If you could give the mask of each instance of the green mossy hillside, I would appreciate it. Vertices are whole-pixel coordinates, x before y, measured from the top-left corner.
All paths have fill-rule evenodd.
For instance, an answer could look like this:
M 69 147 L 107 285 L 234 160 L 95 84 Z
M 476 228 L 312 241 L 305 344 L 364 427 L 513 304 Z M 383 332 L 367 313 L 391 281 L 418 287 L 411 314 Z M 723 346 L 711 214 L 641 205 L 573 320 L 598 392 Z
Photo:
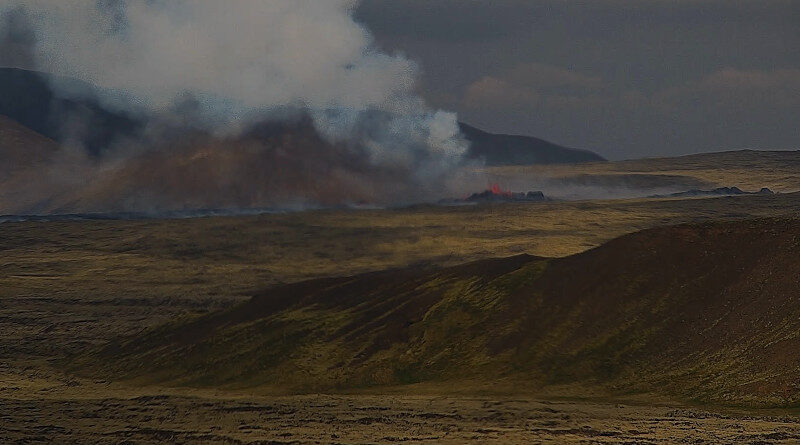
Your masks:
M 518 381 L 530 387 L 567 384 L 595 386 L 611 392 L 654 392 L 695 401 L 747 405 L 785 406 L 800 403 L 797 377 L 800 373 L 800 224 L 794 220 L 758 220 L 658 228 L 624 236 L 585 253 L 555 260 L 523 256 L 477 262 L 449 268 L 406 268 L 339 278 L 321 279 L 273 288 L 236 307 L 197 318 L 178 321 L 75 359 L 70 366 L 80 373 L 174 385 L 239 388 L 268 387 L 293 392 L 348 390 L 415 383 Z

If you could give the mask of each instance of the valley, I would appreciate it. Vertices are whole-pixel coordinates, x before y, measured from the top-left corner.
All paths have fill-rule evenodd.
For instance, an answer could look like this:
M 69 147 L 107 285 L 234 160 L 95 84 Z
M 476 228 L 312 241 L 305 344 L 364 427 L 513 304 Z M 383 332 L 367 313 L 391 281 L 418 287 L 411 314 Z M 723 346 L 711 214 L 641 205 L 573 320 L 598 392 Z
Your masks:
M 550 382 L 545 367 L 526 377 L 503 364 L 515 362 L 505 353 L 499 362 L 472 346 L 451 353 L 446 361 L 406 369 L 429 369 L 431 377 L 372 369 L 368 355 L 344 369 L 345 380 L 307 386 L 317 378 L 300 377 L 281 390 L 269 381 L 297 373 L 293 366 L 313 366 L 319 376 L 338 363 L 335 341 L 290 355 L 296 363 L 276 374 L 249 371 L 251 364 L 240 363 L 224 372 L 235 357 L 260 357 L 255 351 L 278 351 L 254 342 L 271 329 L 254 337 L 249 322 L 231 330 L 202 327 L 192 342 L 208 336 L 226 356 L 195 355 L 196 347 L 170 345 L 167 333 L 195 320 L 210 320 L 280 286 L 291 290 L 305 280 L 330 280 L 366 273 L 380 278 L 373 287 L 375 302 L 396 294 L 396 307 L 403 308 L 402 286 L 392 286 L 393 277 L 409 273 L 426 283 L 443 268 L 480 277 L 493 289 L 517 268 L 535 268 L 541 261 L 565 266 L 543 269 L 557 274 L 592 274 L 613 287 L 597 295 L 610 305 L 580 311 L 613 313 L 620 290 L 638 288 L 613 285 L 615 277 L 644 285 L 672 265 L 688 259 L 673 241 L 686 238 L 685 248 L 727 257 L 724 247 L 752 253 L 761 251 L 723 241 L 725 236 L 779 249 L 763 251 L 783 261 L 795 257 L 776 253 L 794 233 L 798 194 L 780 194 L 692 199 L 647 199 L 483 205 L 463 207 L 420 206 L 390 210 L 336 210 L 250 216 L 157 220 L 10 222 L 0 224 L 3 265 L 0 277 L 0 326 L 3 332 L 0 389 L 8 435 L 57 439 L 63 427 L 75 437 L 112 442 L 124 437 L 134 443 L 173 438 L 190 442 L 336 442 L 341 443 L 380 442 L 406 431 L 410 442 L 441 441 L 450 433 L 455 443 L 468 437 L 490 441 L 512 436 L 492 435 L 494 430 L 517 434 L 518 440 L 577 441 L 603 437 L 606 442 L 677 440 L 709 429 L 707 437 L 734 443 L 745 437 L 770 443 L 790 442 L 796 433 L 793 422 L 776 421 L 771 407 L 791 405 L 791 392 L 780 393 L 781 382 L 740 393 L 727 386 L 684 384 L 704 379 L 689 367 L 673 375 L 656 372 L 647 380 L 616 362 L 596 362 L 593 356 L 618 341 L 659 349 L 659 335 L 650 335 L 651 345 L 638 343 L 625 314 L 653 304 L 632 300 L 619 308 L 620 319 L 606 317 L 607 345 L 583 343 L 563 328 L 547 330 L 562 336 L 539 340 L 585 350 L 589 360 L 575 364 L 559 358 L 549 372 L 577 378 Z M 413 339 L 415 334 L 381 334 L 381 329 L 405 329 L 406 322 L 366 318 L 350 327 L 367 326 L 359 338 L 346 333 L 347 322 L 391 310 L 361 305 L 340 309 L 311 306 L 279 315 L 288 321 L 322 317 L 317 342 L 333 334 L 354 339 L 350 355 L 380 339 Z M 471 311 L 442 317 L 459 321 L 451 332 L 468 345 L 487 344 L 469 332 L 513 337 L 513 331 L 491 325 L 504 322 L 504 310 L 486 310 L 487 319 L 462 318 Z M 357 434 L 342 420 L 340 441 L 327 438 L 332 426 L 310 426 L 302 417 L 319 415 L 322 404 L 343 419 L 372 410 L 381 414 Z M 755 360 L 745 347 L 722 369 L 706 368 L 706 372 L 729 372 Z M 633 255 L 659 249 L 661 242 L 677 259 L 656 256 L 651 270 Z M 434 422 L 407 420 L 405 412 L 452 415 L 455 410 L 461 418 Z M 531 413 L 554 402 L 560 405 L 543 427 L 537 427 Z M 487 267 L 458 266 L 476 261 L 513 262 L 493 279 Z M 758 274 L 790 273 L 789 269 L 769 269 L 753 272 L 750 291 L 772 295 L 769 288 L 759 288 Z M 289 406 L 283 414 L 234 407 L 262 402 L 267 405 Z M 729 271 L 708 270 L 728 276 L 756 259 L 742 254 Z M 374 349 L 373 364 L 391 358 L 392 343 Z M 793 331 L 783 318 L 770 318 L 777 336 Z M 170 413 L 171 427 L 147 429 L 147 418 L 164 419 Z M 480 306 L 488 294 L 479 287 L 464 296 Z M 519 400 L 512 410 L 479 408 L 506 400 Z M 700 256 L 698 266 L 685 269 L 688 280 L 708 263 Z M 240 430 L 257 415 L 263 430 Z M 212 416 L 221 431 L 208 432 L 206 416 Z M 753 323 L 764 323 L 770 313 L 754 313 Z M 696 320 L 697 324 L 723 316 L 709 313 Z M 288 305 L 304 294 L 291 291 L 286 299 Z M 19 416 L 43 419 L 21 425 Z M 553 283 L 576 281 L 554 275 Z M 774 309 L 790 317 L 787 305 Z M 142 403 L 143 398 L 158 397 L 156 403 Z M 524 354 L 526 364 L 540 359 Z M 149 350 L 170 352 L 161 358 Z M 289 397 L 286 390 L 307 395 Z

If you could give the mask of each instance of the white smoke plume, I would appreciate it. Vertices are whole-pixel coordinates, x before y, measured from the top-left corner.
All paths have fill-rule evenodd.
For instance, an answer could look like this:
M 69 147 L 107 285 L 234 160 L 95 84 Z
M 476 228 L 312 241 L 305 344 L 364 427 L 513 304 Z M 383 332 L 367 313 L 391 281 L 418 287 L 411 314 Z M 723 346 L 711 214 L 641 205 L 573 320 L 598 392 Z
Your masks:
M 255 116 L 274 115 L 278 110 L 299 109 L 312 118 L 315 129 L 331 144 L 352 146 L 378 170 L 407 171 L 396 190 L 423 195 L 428 183 L 438 187 L 451 181 L 453 172 L 462 164 L 467 145 L 460 135 L 455 114 L 431 109 L 414 93 L 417 66 L 402 56 L 385 54 L 377 49 L 368 30 L 353 19 L 355 0 L 1 0 L 0 12 L 25 10 L 36 35 L 34 56 L 39 70 L 95 84 L 110 93 L 103 96 L 104 105 L 120 109 L 137 109 L 153 114 L 174 112 L 176 105 L 190 96 L 213 133 L 227 137 L 244 127 Z M 375 201 L 402 202 L 404 197 L 376 196 Z M 359 199 L 343 193 L 342 200 Z M 385 186 L 385 192 L 391 194 L 392 186 Z

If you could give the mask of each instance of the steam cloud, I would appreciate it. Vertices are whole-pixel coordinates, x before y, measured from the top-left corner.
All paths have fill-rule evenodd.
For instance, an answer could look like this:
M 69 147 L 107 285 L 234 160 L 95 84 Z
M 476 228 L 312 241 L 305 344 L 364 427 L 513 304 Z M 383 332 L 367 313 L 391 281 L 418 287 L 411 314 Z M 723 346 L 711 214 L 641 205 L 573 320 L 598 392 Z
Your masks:
M 380 205 L 440 198 L 458 179 L 466 147 L 454 114 L 430 109 L 414 92 L 417 67 L 405 57 L 380 53 L 368 31 L 352 19 L 354 0 L 109 0 L 6 0 L 0 8 L 0 15 L 15 19 L 0 21 L 0 36 L 14 37 L 31 47 L 21 53 L 43 71 L 85 81 L 102 88 L 101 104 L 110 109 L 147 116 L 150 122 L 136 139 L 121 142 L 92 163 L 89 174 L 74 193 L 55 201 L 48 196 L 49 211 L 170 210 L 192 207 L 327 205 L 367 202 Z M 79 94 L 57 80 L 52 86 L 64 96 Z M 193 129 L 175 138 L 175 125 Z M 9 27 L 26 23 L 33 33 Z

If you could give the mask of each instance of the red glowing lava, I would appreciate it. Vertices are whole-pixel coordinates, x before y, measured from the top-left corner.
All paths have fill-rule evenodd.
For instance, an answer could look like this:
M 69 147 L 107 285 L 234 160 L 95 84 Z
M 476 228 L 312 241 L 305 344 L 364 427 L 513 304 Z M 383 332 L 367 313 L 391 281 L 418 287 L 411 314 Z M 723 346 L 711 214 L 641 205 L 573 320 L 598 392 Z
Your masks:
M 513 196 L 511 191 L 507 191 L 502 189 L 499 184 L 496 183 L 491 186 L 490 190 L 492 194 L 499 196 L 504 196 L 509 197 Z

